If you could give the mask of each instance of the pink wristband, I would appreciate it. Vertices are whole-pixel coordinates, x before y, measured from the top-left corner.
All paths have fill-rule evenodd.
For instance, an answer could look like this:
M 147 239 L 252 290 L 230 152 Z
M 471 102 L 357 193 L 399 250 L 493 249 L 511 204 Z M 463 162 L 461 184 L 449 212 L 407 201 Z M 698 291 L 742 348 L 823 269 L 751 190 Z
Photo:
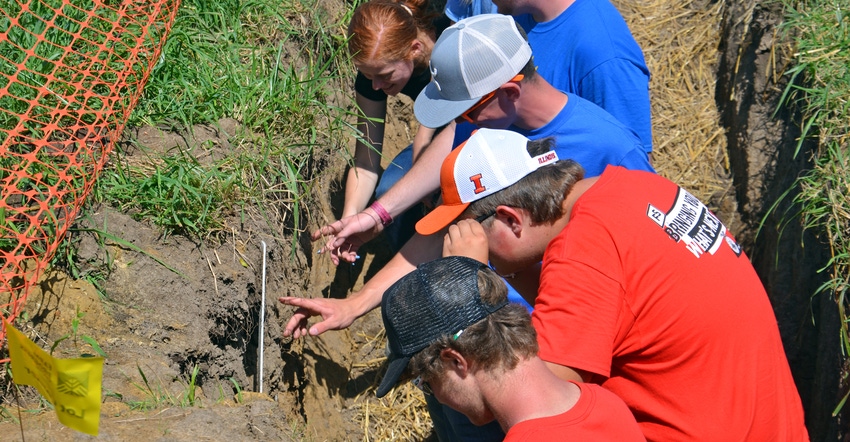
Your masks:
M 370 207 L 372 209 L 376 212 L 380 219 L 383 226 L 389 225 L 393 222 L 393 218 L 391 216 L 379 202 L 375 201 Z

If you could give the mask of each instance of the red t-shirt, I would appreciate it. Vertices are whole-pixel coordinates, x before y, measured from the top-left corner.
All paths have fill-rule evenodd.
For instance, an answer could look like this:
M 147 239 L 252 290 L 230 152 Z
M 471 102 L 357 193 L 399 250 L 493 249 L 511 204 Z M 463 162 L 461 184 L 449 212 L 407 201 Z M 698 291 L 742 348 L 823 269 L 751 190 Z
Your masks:
M 533 314 L 542 360 L 594 373 L 594 380 L 624 399 L 649 441 L 688 440 L 715 441 L 799 441 L 808 439 L 801 403 L 786 359 L 772 307 L 763 286 L 748 259 L 720 221 L 694 197 L 665 178 L 649 173 L 609 167 L 594 185 L 575 202 L 567 227 L 548 245 L 543 261 L 539 293 Z
M 504 442 L 515 442 L 526 441 L 533 442 L 566 440 L 595 442 L 600 441 L 625 442 L 646 441 L 632 414 L 622 400 L 614 394 L 595 384 L 577 383 L 581 390 L 580 397 L 577 403 L 568 411 L 559 415 L 522 421 L 510 428 L 505 437 Z

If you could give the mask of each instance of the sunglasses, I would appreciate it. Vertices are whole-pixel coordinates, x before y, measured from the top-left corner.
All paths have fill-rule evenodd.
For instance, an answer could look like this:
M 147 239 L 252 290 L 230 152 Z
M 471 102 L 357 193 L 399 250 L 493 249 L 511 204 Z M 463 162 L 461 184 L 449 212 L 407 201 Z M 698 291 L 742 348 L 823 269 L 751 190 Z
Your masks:
M 482 106 L 489 100 L 494 97 L 496 92 L 498 88 L 482 97 L 479 101 L 462 114 L 461 113 L 461 118 L 470 123 L 474 124 L 474 120 L 471 118 L 470 114 L 475 110 Z M 524 74 L 518 74 L 507 82 L 519 82 L 524 78 Z
M 474 218 L 476 222 L 481 223 L 488 218 L 495 215 L 496 211 L 495 210 L 480 215 L 475 218 Z
M 433 391 L 430 386 L 430 384 L 426 381 L 422 380 L 420 375 L 411 381 L 415 387 L 422 391 L 425 395 L 433 396 Z

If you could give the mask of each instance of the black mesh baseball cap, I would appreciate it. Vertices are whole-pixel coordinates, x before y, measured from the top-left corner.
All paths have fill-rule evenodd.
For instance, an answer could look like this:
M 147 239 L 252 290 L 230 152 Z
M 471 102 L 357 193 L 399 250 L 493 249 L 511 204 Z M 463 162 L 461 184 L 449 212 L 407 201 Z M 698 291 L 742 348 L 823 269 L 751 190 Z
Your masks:
M 424 263 L 391 286 L 384 294 L 382 301 L 382 314 L 389 345 L 388 368 L 376 392 L 378 398 L 387 394 L 397 383 L 413 355 L 420 351 L 444 335 L 454 334 L 472 325 L 508 304 L 507 298 L 494 305 L 485 303 L 481 298 L 478 287 L 478 272 L 487 266 L 476 260 L 466 257 L 452 256 Z

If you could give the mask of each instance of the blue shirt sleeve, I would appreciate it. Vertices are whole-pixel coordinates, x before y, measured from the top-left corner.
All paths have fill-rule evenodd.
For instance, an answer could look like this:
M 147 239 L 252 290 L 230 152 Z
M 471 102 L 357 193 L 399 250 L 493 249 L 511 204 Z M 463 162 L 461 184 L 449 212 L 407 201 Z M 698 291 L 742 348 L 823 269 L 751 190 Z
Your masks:
M 481 14 L 497 12 L 497 7 L 489 0 L 473 0 L 469 2 L 461 0 L 446 0 L 445 14 L 453 21 L 456 22 L 469 17 Z
M 598 65 L 579 81 L 579 89 L 576 93 L 600 106 L 626 126 L 635 131 L 647 153 L 652 152 L 652 136 L 650 116 L 650 104 L 648 99 L 649 81 L 647 75 L 640 67 L 625 59 L 615 58 Z
M 628 151 L 620 160 L 617 165 L 624 167 L 631 170 L 640 170 L 655 173 L 656 172 L 649 162 L 647 152 L 643 151 L 642 146 L 636 146 L 636 147 Z

